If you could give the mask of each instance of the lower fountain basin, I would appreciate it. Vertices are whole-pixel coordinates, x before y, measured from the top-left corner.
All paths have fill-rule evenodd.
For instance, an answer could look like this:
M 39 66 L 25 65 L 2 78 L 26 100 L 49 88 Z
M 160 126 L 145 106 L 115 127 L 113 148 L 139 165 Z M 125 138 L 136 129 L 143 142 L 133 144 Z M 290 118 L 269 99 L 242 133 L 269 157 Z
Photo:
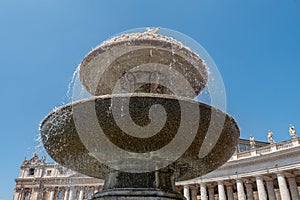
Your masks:
M 179 181 L 198 177 L 211 171 L 222 165 L 231 157 L 235 150 L 239 136 L 239 129 L 234 119 L 223 112 L 208 105 L 189 99 L 167 95 L 149 94 L 142 94 L 124 94 L 100 96 L 83 100 L 60 107 L 48 115 L 43 121 L 40 127 L 42 141 L 47 152 L 55 161 L 66 167 L 92 177 L 103 178 L 107 175 L 120 171 L 142 173 L 158 170 L 164 167 L 171 168 L 174 172 L 174 178 Z M 135 154 L 136 155 L 144 155 L 135 159 Z M 127 119 L 132 120 L 133 124 Z

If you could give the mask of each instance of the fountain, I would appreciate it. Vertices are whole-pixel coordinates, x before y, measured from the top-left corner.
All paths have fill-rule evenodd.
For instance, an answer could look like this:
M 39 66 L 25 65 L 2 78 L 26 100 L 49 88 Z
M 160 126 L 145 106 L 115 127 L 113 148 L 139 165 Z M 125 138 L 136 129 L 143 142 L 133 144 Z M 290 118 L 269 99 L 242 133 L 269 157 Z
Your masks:
M 187 180 L 198 177 L 215 169 L 227 161 L 233 153 L 239 137 L 239 130 L 235 120 L 217 108 L 194 100 L 206 86 L 209 79 L 209 69 L 201 57 L 181 42 L 171 37 L 162 34 L 158 28 L 120 34 L 106 41 L 89 53 L 79 66 L 79 78 L 84 90 L 91 94 L 91 97 L 76 101 L 56 109 L 45 117 L 40 127 L 42 140 L 48 154 L 57 162 L 66 167 L 90 176 L 105 179 L 103 190 L 94 195 L 93 200 L 112 199 L 129 199 L 134 200 L 141 199 L 185 199 L 182 195 L 175 191 L 175 181 Z

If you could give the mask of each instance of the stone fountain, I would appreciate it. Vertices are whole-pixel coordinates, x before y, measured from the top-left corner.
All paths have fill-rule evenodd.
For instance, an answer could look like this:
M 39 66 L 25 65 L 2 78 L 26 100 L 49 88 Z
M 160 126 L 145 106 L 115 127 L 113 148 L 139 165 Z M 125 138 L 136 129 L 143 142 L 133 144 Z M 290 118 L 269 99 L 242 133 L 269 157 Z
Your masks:
M 105 180 L 103 191 L 96 193 L 93 200 L 112 199 L 128 199 L 132 200 L 143 199 L 185 199 L 182 195 L 175 191 L 175 181 L 181 181 L 198 177 L 215 169 L 227 161 L 234 152 L 239 136 L 239 129 L 234 119 L 215 107 L 193 100 L 206 86 L 209 74 L 208 68 L 201 57 L 181 42 L 159 33 L 159 29 L 150 29 L 146 31 L 122 34 L 109 39 L 93 50 L 87 55 L 79 66 L 79 78 L 84 89 L 93 96 L 66 105 L 56 109 L 45 117 L 40 127 L 43 144 L 49 155 L 57 162 L 66 167 L 87 175 Z

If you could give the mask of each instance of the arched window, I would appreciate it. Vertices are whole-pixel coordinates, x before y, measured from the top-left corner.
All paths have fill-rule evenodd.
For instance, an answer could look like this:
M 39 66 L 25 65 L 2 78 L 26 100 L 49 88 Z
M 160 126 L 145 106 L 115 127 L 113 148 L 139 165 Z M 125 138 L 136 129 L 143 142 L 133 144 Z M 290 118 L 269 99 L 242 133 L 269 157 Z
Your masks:
M 35 171 L 35 169 L 34 168 L 30 168 L 29 171 L 28 175 L 31 176 L 33 176 Z

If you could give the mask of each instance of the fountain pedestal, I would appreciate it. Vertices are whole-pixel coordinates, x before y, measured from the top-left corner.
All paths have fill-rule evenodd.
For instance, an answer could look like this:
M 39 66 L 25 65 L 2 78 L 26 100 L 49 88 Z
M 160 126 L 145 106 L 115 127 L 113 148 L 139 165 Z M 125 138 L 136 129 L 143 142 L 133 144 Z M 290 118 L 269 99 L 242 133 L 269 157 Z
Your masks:
M 174 184 L 173 170 L 166 168 L 161 170 L 145 173 L 136 173 L 116 172 L 110 173 L 106 176 L 104 185 L 103 190 L 94 195 L 93 200 L 100 200 L 107 199 L 109 200 L 122 199 L 139 200 L 137 199 L 152 200 L 169 200 L 173 199 L 184 200 L 183 195 L 175 191 Z

